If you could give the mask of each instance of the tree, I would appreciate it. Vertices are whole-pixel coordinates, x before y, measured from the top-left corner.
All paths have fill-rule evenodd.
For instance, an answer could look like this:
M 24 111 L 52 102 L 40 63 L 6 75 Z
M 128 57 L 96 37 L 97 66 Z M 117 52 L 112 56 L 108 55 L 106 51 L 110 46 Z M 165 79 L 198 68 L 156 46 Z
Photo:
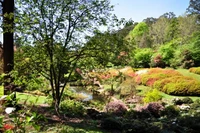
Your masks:
M 149 29 L 148 25 L 144 22 L 140 22 L 140 23 L 136 25 L 132 31 L 130 31 L 129 36 L 131 40 L 135 41 L 136 45 L 139 47 L 150 47 L 151 44 L 149 39 L 148 36 Z
M 158 20 L 157 19 L 152 17 L 148 17 L 142 21 L 145 22 L 149 27 L 154 23 Z
M 10 72 L 13 70 L 14 60 L 14 48 L 13 50 L 14 42 L 13 36 L 14 28 L 14 0 L 4 0 L 2 1 L 1 1 L 3 16 L 3 65 L 4 63 L 3 69 L 4 73 L 8 74 Z M 8 94 L 9 92 L 4 87 L 4 94 Z M 6 83 L 4 86 L 5 86 L 8 84 Z M 6 78 L 8 78 L 7 76 Z
M 161 17 L 155 22 L 157 23 L 152 24 L 151 28 L 150 29 L 149 33 L 153 42 L 154 47 L 155 46 L 163 44 L 167 41 L 167 37 L 169 26 L 169 22 L 168 18 L 162 17 Z
M 75 68 L 79 67 L 78 64 L 79 60 L 87 55 L 88 52 L 85 52 L 85 42 L 87 42 L 87 38 L 85 38 L 88 34 L 92 36 L 92 32 L 96 29 L 101 25 L 105 25 L 109 19 L 112 8 L 108 0 L 97 1 L 99 0 L 52 0 L 18 0 L 18 8 L 16 18 L 18 18 L 17 27 L 18 27 L 17 31 L 20 36 L 21 43 L 31 44 L 35 48 L 39 50 L 33 54 L 39 57 L 37 61 L 38 66 L 36 68 L 40 73 L 50 81 L 51 89 L 52 90 L 53 104 L 58 114 L 59 112 L 59 106 L 63 92 L 67 83 L 72 79 L 75 72 Z M 45 58 L 40 59 L 40 55 Z
M 179 36 L 182 38 L 184 39 L 182 40 L 187 40 L 189 36 L 190 38 L 192 34 L 199 31 L 199 27 L 200 28 L 197 22 L 198 18 L 197 19 L 197 15 L 193 14 L 195 15 L 186 15 L 180 16 L 176 19 L 178 19 L 179 26 L 178 24 L 178 29 L 180 32 Z
M 200 0 L 190 0 L 189 5 L 188 9 L 187 7 L 187 12 L 190 14 L 197 14 L 199 19 L 200 17 Z

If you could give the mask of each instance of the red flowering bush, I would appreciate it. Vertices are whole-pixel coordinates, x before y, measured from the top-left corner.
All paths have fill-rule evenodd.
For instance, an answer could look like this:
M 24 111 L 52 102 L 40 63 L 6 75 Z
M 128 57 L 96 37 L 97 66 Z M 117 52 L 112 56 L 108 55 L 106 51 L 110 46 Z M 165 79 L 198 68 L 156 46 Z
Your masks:
M 161 67 L 161 68 L 165 67 L 165 62 L 164 64 L 163 57 L 159 54 L 154 57 L 153 58 L 151 62 L 151 66 L 154 67 Z
M 141 83 L 144 85 L 149 86 L 153 86 L 154 82 L 170 77 L 178 76 L 182 76 L 180 73 L 174 70 L 170 69 L 169 69 L 154 68 L 150 69 L 146 74 L 141 75 Z M 138 83 L 137 80 L 136 82 Z

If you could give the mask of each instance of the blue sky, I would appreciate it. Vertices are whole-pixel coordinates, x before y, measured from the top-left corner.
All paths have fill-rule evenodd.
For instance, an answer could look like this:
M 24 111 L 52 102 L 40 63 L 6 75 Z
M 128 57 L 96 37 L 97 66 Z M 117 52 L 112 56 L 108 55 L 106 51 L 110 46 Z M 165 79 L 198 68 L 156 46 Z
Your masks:
M 136 22 L 140 22 L 144 19 L 148 17 L 153 17 L 157 18 L 163 14 L 167 12 L 174 12 L 176 15 L 177 16 L 183 15 L 189 5 L 189 0 L 111 0 L 111 4 L 115 6 L 114 9 L 114 14 L 116 14 L 118 18 L 126 18 L 126 20 L 130 20 L 128 19 L 132 18 L 132 20 Z

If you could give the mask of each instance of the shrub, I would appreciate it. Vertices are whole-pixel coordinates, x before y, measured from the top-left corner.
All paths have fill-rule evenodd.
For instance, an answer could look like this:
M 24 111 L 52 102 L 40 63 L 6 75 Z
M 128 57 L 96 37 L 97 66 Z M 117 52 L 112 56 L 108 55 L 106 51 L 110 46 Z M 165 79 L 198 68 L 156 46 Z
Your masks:
M 162 112 L 161 114 L 164 116 L 171 117 L 177 117 L 179 115 L 180 111 L 181 110 L 177 107 L 173 105 L 170 105 L 166 107 L 165 108 Z
M 153 54 L 153 50 L 149 48 L 141 48 L 143 49 L 139 49 L 135 50 L 134 59 L 133 57 L 134 62 L 133 66 L 138 68 L 138 67 L 142 68 L 146 68 L 150 67 L 151 58 Z
M 151 114 L 152 115 L 155 117 L 159 117 L 161 114 L 161 113 L 164 109 L 164 107 L 160 104 L 162 103 L 152 102 L 154 103 L 150 103 L 147 105 L 147 109 Z
M 120 97 L 129 96 L 133 96 L 136 92 L 136 84 L 134 80 L 134 79 L 129 77 L 129 79 L 127 76 L 126 80 L 123 81 L 118 88 L 120 93 Z
M 159 90 L 163 92 L 167 92 L 166 91 L 164 88 L 164 86 L 168 84 L 168 83 L 172 83 L 173 81 L 173 83 L 180 82 L 187 82 L 188 80 L 192 80 L 194 79 L 190 77 L 180 76 L 172 76 L 174 77 L 170 77 L 159 80 L 155 82 L 154 81 L 153 88 L 154 88 Z
M 127 107 L 122 101 L 118 100 L 114 100 L 116 101 L 111 101 L 111 102 L 107 104 L 105 110 L 106 108 L 106 112 L 120 115 L 124 114 L 127 110 Z
M 145 103 L 155 102 L 161 100 L 162 98 L 162 96 L 161 96 L 159 91 L 157 89 L 153 89 L 153 90 L 148 92 L 145 96 L 143 100 Z
M 189 104 L 193 103 L 193 100 L 191 99 L 192 98 L 186 97 L 182 99 L 184 105 L 185 104 Z
M 184 96 L 188 95 L 193 96 L 199 96 L 200 94 L 200 82 L 199 82 L 195 80 L 182 80 L 182 81 L 174 83 L 173 82 L 169 83 L 168 84 L 164 86 L 163 91 L 164 89 L 165 93 L 172 95 L 177 95 L 181 96 L 180 95 Z
M 122 128 L 122 122 L 118 119 L 114 117 L 115 118 L 111 117 L 110 117 L 103 119 L 101 123 L 102 128 L 111 130 L 115 129 L 114 130 L 118 129 L 116 130 L 121 130 Z
M 160 116 L 162 111 L 163 111 L 164 108 L 162 104 L 157 102 L 151 102 L 153 103 L 148 103 L 148 104 L 141 107 L 136 107 L 136 112 L 139 112 L 140 115 L 146 116 L 146 118 L 150 116 L 159 117 Z
M 164 64 L 163 57 L 161 55 L 156 53 L 156 54 L 152 56 L 151 63 L 151 67 L 159 67 L 164 68 L 165 66 L 165 62 Z
M 200 67 L 193 67 L 189 69 L 189 72 L 193 73 L 198 74 L 200 75 Z
M 80 102 L 79 102 L 72 100 L 64 100 L 62 103 L 61 101 L 60 108 L 66 115 L 73 116 L 83 116 L 85 112 L 85 109 L 82 103 Z
M 158 54 L 159 52 L 162 57 L 162 61 L 163 61 L 165 65 L 169 66 L 170 64 L 170 60 L 173 59 L 176 46 L 175 46 L 174 42 L 170 42 L 164 45 L 161 45 L 158 50 Z
M 141 81 L 143 85 L 151 86 L 155 83 L 154 82 L 170 77 L 175 76 L 182 76 L 180 73 L 174 70 L 170 69 L 152 68 L 154 69 L 150 69 L 148 72 L 148 73 L 142 75 L 141 77 Z

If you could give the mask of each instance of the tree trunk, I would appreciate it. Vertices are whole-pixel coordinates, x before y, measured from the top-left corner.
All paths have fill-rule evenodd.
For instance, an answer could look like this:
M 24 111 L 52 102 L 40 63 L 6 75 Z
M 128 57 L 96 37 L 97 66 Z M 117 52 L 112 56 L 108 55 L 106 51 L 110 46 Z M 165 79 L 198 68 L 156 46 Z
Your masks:
M 14 51 L 13 47 L 14 45 L 13 33 L 14 27 L 14 0 L 4 0 L 3 3 L 3 61 L 4 65 L 3 69 L 4 73 L 8 74 L 9 72 L 13 70 L 14 62 Z M 9 93 L 7 89 L 4 89 L 4 95 L 8 94 Z M 6 86 L 10 83 L 8 82 L 4 84 Z M 7 79 L 10 78 L 9 76 L 5 78 Z

